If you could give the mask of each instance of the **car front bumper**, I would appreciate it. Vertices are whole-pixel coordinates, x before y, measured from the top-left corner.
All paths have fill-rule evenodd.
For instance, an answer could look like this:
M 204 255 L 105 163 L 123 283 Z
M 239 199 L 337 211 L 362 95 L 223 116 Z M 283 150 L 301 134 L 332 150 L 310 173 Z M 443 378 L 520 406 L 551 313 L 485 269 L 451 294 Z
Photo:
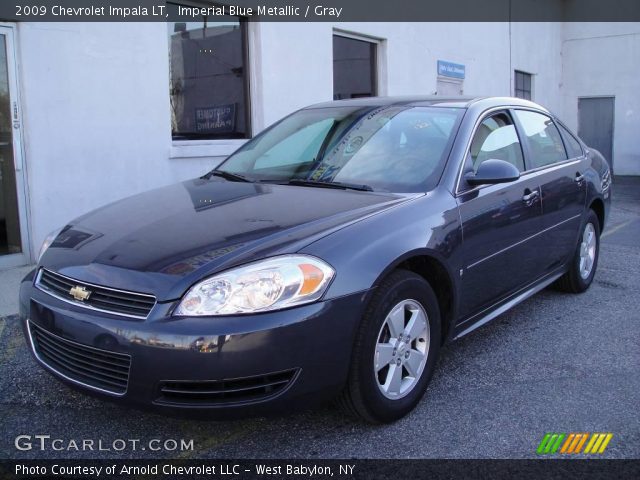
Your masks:
M 257 414 L 303 407 L 332 397 L 341 389 L 347 378 L 353 341 L 366 292 L 280 311 L 240 316 L 175 318 L 168 315 L 175 303 L 158 304 L 152 319 L 138 320 L 90 310 L 53 297 L 33 286 L 33 272 L 22 281 L 20 292 L 20 314 L 25 335 L 36 360 L 62 381 L 81 390 L 122 403 L 173 413 L 181 411 L 204 412 L 209 416 L 231 417 L 235 415 Z M 110 381 L 110 358 L 115 356 L 116 360 L 130 358 L 128 373 L 124 367 L 119 370 L 121 389 L 95 381 L 95 374 Z

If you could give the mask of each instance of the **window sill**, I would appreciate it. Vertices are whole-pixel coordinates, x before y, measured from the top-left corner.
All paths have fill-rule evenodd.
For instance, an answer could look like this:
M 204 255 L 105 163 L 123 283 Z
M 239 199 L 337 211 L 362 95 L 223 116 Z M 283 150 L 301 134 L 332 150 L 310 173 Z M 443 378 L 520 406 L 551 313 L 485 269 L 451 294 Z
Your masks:
M 245 143 L 247 139 L 231 139 L 229 140 L 197 140 L 173 141 L 170 150 L 170 158 L 174 159 L 181 158 L 225 157 L 228 156 Z

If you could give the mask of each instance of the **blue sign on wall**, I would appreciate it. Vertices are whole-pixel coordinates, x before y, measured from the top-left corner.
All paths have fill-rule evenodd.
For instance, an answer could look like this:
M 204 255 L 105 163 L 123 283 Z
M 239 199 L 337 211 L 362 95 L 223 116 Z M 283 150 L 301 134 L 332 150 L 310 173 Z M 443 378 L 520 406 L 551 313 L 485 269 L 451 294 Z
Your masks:
M 437 60 L 438 75 L 452 78 L 465 79 L 465 65 L 455 63 L 441 60 Z

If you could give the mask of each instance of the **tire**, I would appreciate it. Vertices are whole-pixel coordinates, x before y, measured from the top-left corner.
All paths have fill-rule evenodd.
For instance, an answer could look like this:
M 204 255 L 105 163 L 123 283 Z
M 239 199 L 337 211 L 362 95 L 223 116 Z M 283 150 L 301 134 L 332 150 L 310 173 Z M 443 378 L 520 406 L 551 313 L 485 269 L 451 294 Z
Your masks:
M 369 302 L 362 319 L 355 342 L 348 381 L 337 402 L 345 411 L 370 423 L 384 423 L 396 421 L 413 410 L 424 394 L 432 375 L 438 358 L 441 340 L 441 322 L 437 299 L 429 284 L 417 274 L 403 270 L 397 270 L 389 275 L 378 287 Z M 400 322 L 408 327 L 398 334 Z
M 597 267 L 600 248 L 600 227 L 598 218 L 593 210 L 589 210 L 587 217 L 582 226 L 581 231 L 576 250 L 569 266 L 569 270 L 557 281 L 556 285 L 560 290 L 571 293 L 581 293 L 587 290 L 592 283 Z M 583 262 L 584 258 L 582 254 L 591 247 L 587 242 L 589 231 L 593 236 L 593 245 L 594 249 L 590 267 L 587 275 Z

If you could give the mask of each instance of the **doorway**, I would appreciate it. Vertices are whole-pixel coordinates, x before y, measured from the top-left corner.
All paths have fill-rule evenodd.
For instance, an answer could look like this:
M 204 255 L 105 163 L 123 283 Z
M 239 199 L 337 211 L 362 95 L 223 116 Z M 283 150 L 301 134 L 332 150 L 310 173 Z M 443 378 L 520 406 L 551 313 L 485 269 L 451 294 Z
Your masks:
M 599 151 L 606 159 L 613 173 L 614 169 L 613 144 L 614 128 L 615 97 L 611 96 L 603 96 L 601 97 L 584 97 L 578 99 L 578 135 L 587 145 Z
M 17 80 L 15 58 L 15 28 L 9 25 L 0 25 L 0 269 L 28 264 L 30 260 L 26 215 L 26 201 L 23 166 L 20 112 L 17 91 Z

